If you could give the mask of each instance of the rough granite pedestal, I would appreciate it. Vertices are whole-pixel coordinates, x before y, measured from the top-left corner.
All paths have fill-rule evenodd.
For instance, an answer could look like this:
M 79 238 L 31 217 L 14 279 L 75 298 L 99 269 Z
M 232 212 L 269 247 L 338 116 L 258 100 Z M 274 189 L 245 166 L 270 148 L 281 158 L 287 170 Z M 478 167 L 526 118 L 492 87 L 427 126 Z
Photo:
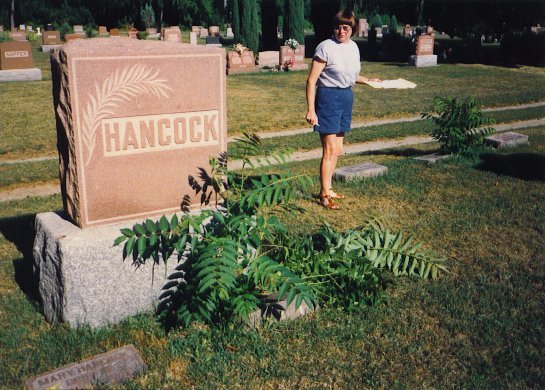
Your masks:
M 123 244 L 114 247 L 113 242 L 120 234 L 120 228 L 133 226 L 126 222 L 114 225 L 81 229 L 61 215 L 52 211 L 36 215 L 36 236 L 33 249 L 35 277 L 39 282 L 40 305 L 48 322 L 66 322 L 73 326 L 87 324 L 92 327 L 97 327 L 118 322 L 127 317 L 142 312 L 153 310 L 156 306 L 163 287 L 166 283 L 165 275 L 171 274 L 177 263 L 175 258 L 170 262 L 166 273 L 163 265 L 153 268 L 151 262 L 138 268 L 132 265 L 132 257 L 122 261 Z
M 409 65 L 418 67 L 437 66 L 437 55 L 411 55 L 409 58 Z
M 28 68 L 26 69 L 16 69 L 0 70 L 0 82 L 5 82 L 28 81 L 42 81 L 42 74 L 40 69 L 36 68 Z

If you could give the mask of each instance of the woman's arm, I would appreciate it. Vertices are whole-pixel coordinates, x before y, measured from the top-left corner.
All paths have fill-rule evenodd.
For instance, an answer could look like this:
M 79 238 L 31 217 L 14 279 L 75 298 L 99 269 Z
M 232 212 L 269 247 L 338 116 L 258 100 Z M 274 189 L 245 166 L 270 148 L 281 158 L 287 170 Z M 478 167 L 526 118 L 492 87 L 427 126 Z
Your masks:
M 306 120 L 310 125 L 314 125 L 318 123 L 318 119 L 315 110 L 316 83 L 321 73 L 326 66 L 326 62 L 323 61 L 317 58 L 315 58 L 312 63 L 311 70 L 308 77 L 307 82 L 306 88 L 307 108 Z
M 356 83 L 361 84 L 363 84 L 370 81 L 371 82 L 382 82 L 382 80 L 378 78 L 370 78 L 359 75 L 358 76 L 356 80 Z

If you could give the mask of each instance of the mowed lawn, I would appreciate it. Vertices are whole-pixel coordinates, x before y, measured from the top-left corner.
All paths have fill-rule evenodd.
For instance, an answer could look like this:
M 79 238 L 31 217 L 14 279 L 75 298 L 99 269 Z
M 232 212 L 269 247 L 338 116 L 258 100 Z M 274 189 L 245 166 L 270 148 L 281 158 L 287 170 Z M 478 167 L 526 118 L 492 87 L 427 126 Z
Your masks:
M 476 97 L 489 107 L 498 107 L 545 100 L 545 70 L 531 67 L 511 68 L 493 66 L 456 64 L 425 68 L 417 68 L 395 63 L 366 63 L 362 67 L 362 74 L 385 79 L 403 78 L 418 84 L 417 88 L 406 90 L 383 90 L 359 85 L 355 87 L 354 121 L 365 121 L 380 118 L 394 118 L 417 115 L 430 109 L 435 96 Z M 227 77 L 228 134 L 234 135 L 244 131 L 266 132 L 307 127 L 304 117 L 306 112 L 305 87 L 307 72 L 289 72 L 245 74 Z M 3 83 L 0 87 L 0 161 L 14 160 L 56 155 L 56 134 L 52 95 L 51 76 L 48 53 L 41 53 L 35 43 L 33 52 L 35 63 L 43 72 L 43 80 L 38 82 Z

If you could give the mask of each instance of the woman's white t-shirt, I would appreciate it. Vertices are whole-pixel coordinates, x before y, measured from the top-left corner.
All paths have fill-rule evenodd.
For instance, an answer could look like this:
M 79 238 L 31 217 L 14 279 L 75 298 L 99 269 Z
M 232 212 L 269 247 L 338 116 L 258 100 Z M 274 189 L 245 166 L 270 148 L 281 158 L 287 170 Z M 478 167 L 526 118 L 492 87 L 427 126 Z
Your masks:
M 317 81 L 317 86 L 328 87 L 333 87 L 346 88 L 354 85 L 361 69 L 360 54 L 357 44 L 350 39 L 345 43 L 340 43 L 333 37 L 322 42 L 317 46 L 314 57 L 326 62 L 326 66 L 320 75 Z

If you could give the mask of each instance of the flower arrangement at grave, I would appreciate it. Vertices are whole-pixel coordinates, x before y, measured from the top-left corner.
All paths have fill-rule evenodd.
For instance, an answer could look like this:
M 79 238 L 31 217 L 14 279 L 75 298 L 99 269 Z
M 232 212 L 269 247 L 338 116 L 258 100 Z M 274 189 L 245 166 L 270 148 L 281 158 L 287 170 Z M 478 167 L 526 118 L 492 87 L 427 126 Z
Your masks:
M 238 43 L 234 45 L 233 46 L 233 50 L 238 53 L 238 54 L 242 56 L 244 53 L 244 52 L 248 50 L 247 46 L 246 48 L 242 43 Z
M 291 58 L 290 58 L 286 60 L 283 65 L 283 70 L 286 71 L 290 71 L 292 68 L 294 64 L 294 60 Z
M 295 53 L 295 51 L 298 47 L 299 46 L 299 42 L 296 40 L 292 38 L 286 40 L 284 44 L 286 46 L 293 50 Z

